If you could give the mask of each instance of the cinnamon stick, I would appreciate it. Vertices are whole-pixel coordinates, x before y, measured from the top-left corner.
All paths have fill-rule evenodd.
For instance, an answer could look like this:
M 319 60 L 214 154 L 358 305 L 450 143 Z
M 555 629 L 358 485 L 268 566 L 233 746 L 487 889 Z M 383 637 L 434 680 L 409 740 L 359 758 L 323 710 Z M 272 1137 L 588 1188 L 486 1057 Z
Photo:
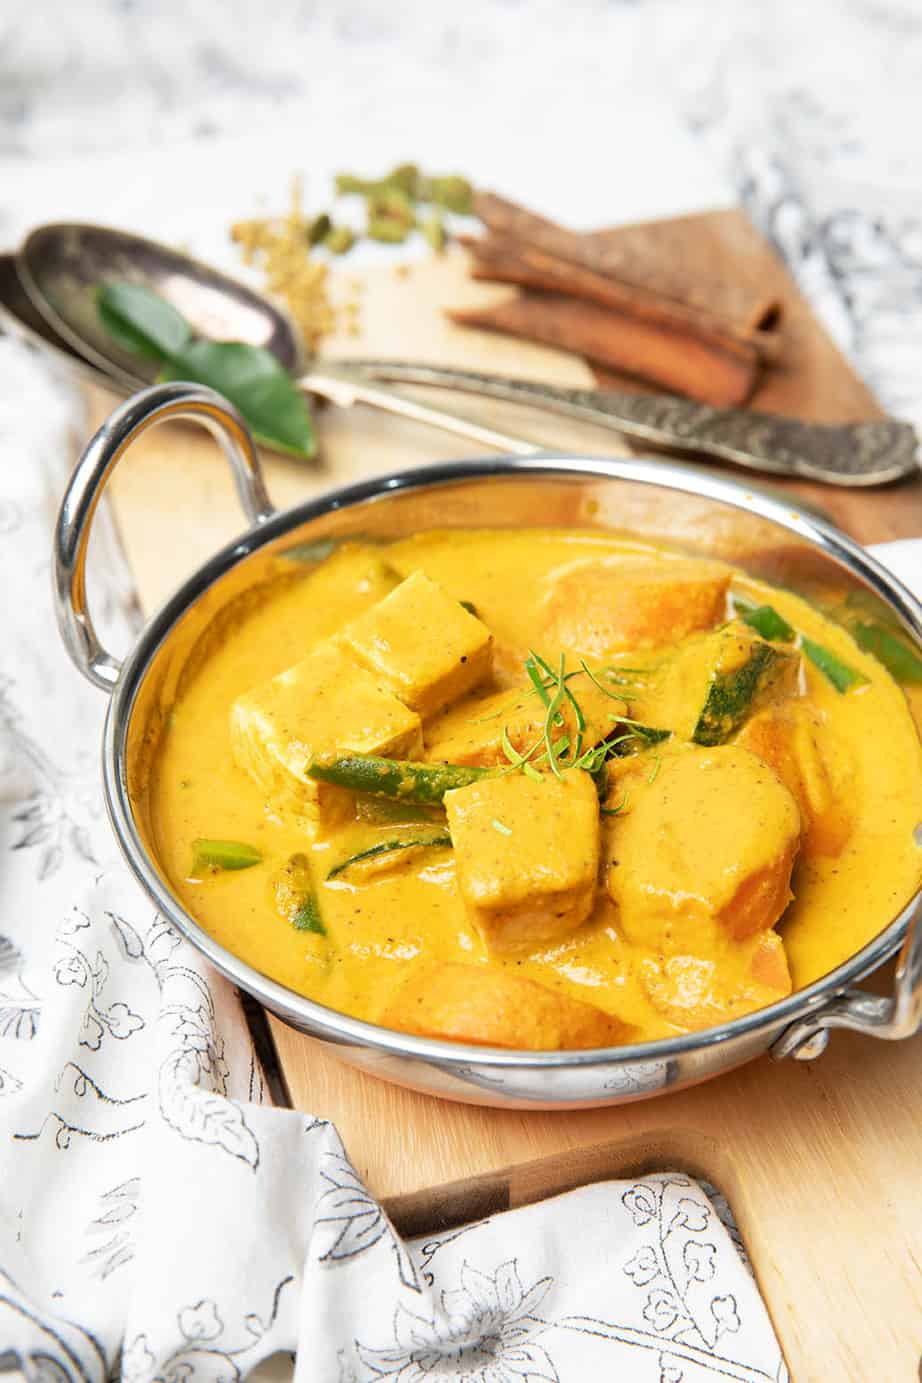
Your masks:
M 501 332 L 578 354 L 618 372 L 653 382 L 665 390 L 717 406 L 738 406 L 753 392 L 760 370 L 759 354 L 752 343 L 705 338 L 698 332 L 652 320 L 569 295 L 526 290 L 513 299 L 487 308 L 449 311 L 448 316 L 459 325 Z
M 623 315 L 639 318 L 667 332 L 699 338 L 721 351 L 739 355 L 747 360 L 756 360 L 765 354 L 764 346 L 757 336 L 740 330 L 711 314 L 561 258 L 533 246 L 516 242 L 506 237 L 492 235 L 482 241 L 466 241 L 473 254 L 472 277 L 478 280 L 500 282 L 570 295 L 611 308 Z
M 681 244 L 667 244 L 669 225 L 652 224 L 622 228 L 616 232 L 582 234 L 563 228 L 529 210 L 490 192 L 477 192 L 474 210 L 492 234 L 484 241 L 468 242 L 477 259 L 496 257 L 502 245 L 538 251 L 553 260 L 574 266 L 594 277 L 581 277 L 582 297 L 600 292 L 604 283 L 620 285 L 626 294 L 634 290 L 634 302 L 625 305 L 627 310 L 677 311 L 690 325 L 743 337 L 754 342 L 766 356 L 773 354 L 777 338 L 774 332 L 780 318 L 781 304 L 776 294 L 764 294 L 755 298 L 716 276 L 704 276 L 697 265 L 693 275 L 683 274 Z M 593 300 L 609 302 L 609 297 L 594 296 Z

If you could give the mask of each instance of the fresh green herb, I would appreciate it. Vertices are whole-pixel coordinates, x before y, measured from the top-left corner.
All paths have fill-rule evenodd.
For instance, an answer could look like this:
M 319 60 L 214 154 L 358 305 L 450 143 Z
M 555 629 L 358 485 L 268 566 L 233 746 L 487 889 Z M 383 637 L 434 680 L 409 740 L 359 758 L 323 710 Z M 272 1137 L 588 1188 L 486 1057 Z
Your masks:
M 561 778 L 562 774 L 552 736 L 552 728 L 556 723 L 562 723 L 562 717 L 560 711 L 564 698 L 565 684 L 563 680 L 564 662 L 564 655 L 560 654 L 560 678 L 547 706 L 543 729 L 543 738 L 548 765 L 555 776 Z
M 182 350 L 191 338 L 191 327 L 175 307 L 161 296 L 138 284 L 126 281 L 113 281 L 100 284 L 96 291 L 96 306 L 99 319 L 113 340 L 129 353 L 162 362 L 168 360 Z
M 649 744 L 654 745 L 662 742 L 671 737 L 672 731 L 645 725 L 637 721 L 623 717 L 619 717 L 619 724 L 631 726 L 633 736 L 644 741 Z
M 771 606 L 766 604 L 757 606 L 733 594 L 733 603 L 742 620 L 763 638 L 770 641 L 791 642 L 796 638 L 796 630 Z
M 337 878 L 354 865 L 386 854 L 413 848 L 450 848 L 452 844 L 451 837 L 447 834 L 443 833 L 426 837 L 420 836 L 381 842 L 355 854 L 333 867 L 327 875 L 328 881 Z
M 103 283 L 97 291 L 97 310 L 101 323 L 119 344 L 137 354 L 160 361 L 160 380 L 189 380 L 215 388 L 238 407 L 259 441 L 279 450 L 308 460 L 316 454 L 316 443 L 306 398 L 276 358 L 266 349 L 245 343 L 193 339 L 191 327 L 165 299 L 141 285 L 122 282 Z
M 860 622 L 853 625 L 851 631 L 859 647 L 877 658 L 900 684 L 916 685 L 922 683 L 922 659 L 910 645 L 881 624 L 874 622 Z
M 220 839 L 198 838 L 192 842 L 193 857 L 192 874 L 195 878 L 207 872 L 221 870 L 234 871 L 249 868 L 260 863 L 263 857 L 261 852 L 253 846 L 239 841 Z
M 558 669 L 556 673 L 545 660 L 535 653 L 530 654 L 547 676 L 549 685 L 559 687 L 571 706 L 576 720 L 577 731 L 575 747 L 573 757 L 578 758 L 581 751 L 582 736 L 585 731 L 586 723 L 580 704 L 567 684 L 572 676 L 577 674 L 567 674 L 565 667 L 565 655 L 560 653 Z
M 839 693 L 844 693 L 857 686 L 866 684 L 869 680 L 864 674 L 845 663 L 827 648 L 805 637 L 801 638 L 801 646 L 804 654 L 823 674 Z
M 296 930 L 306 931 L 326 937 L 327 932 L 320 913 L 319 902 L 315 895 L 311 892 L 305 899 L 291 917 L 291 924 Z
M 609 756 L 631 751 L 621 747 L 631 741 L 657 743 L 670 736 L 670 731 L 649 727 L 622 715 L 612 714 L 611 718 L 621 726 L 631 727 L 628 733 L 606 738 L 587 748 L 583 747 L 587 721 L 579 701 L 569 684 L 574 677 L 585 675 L 608 697 L 624 704 L 625 697 L 604 687 L 584 662 L 580 664 L 581 671 L 566 672 L 565 655 L 561 654 L 556 668 L 535 651 L 530 651 L 524 666 L 531 685 L 545 707 L 545 714 L 539 738 L 525 754 L 517 753 L 504 727 L 502 738 L 503 750 L 512 768 L 518 768 L 535 778 L 539 776 L 533 760 L 542 745 L 544 752 L 536 762 L 548 767 L 558 778 L 564 768 L 582 768 L 595 778 L 599 787 L 604 788 L 600 775 Z M 572 714 L 575 732 L 554 738 L 554 730 L 566 727 L 565 713 L 568 707 Z
M 524 664 L 526 673 L 535 691 L 544 705 L 548 706 L 551 699 L 533 655 L 529 655 Z
M 604 816 L 617 816 L 623 813 L 627 806 L 629 801 L 629 795 L 626 791 L 621 801 L 613 808 L 600 807 L 600 813 Z
M 598 690 L 608 697 L 624 704 L 626 699 L 623 694 L 615 692 L 604 686 L 597 676 L 592 672 L 584 660 L 580 659 L 580 667 L 582 671 Z
M 493 828 L 499 833 L 507 837 L 512 835 L 512 829 L 499 820 L 494 817 L 491 821 Z
M 660 771 L 662 762 L 662 757 L 658 751 L 655 751 L 655 759 L 653 768 L 647 780 L 648 786 L 652 786 L 656 779 Z
M 446 792 L 462 787 L 488 776 L 496 776 L 498 770 L 476 766 L 441 764 L 428 764 L 415 761 L 392 760 L 373 756 L 355 754 L 324 761 L 316 761 L 307 768 L 308 775 L 316 780 L 332 783 L 354 791 L 431 805 L 440 805 Z

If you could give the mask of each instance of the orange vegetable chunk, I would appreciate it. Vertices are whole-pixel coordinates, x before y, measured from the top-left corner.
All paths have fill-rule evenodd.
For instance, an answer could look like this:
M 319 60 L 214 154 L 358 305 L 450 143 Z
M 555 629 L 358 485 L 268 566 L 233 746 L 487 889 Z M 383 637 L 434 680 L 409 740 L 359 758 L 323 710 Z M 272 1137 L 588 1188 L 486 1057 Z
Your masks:
M 548 646 L 576 650 L 588 656 L 603 657 L 623 650 L 656 648 L 682 639 L 692 632 L 709 629 L 725 617 L 730 570 L 717 562 L 692 559 L 632 560 L 580 564 L 561 573 L 555 581 L 546 605 L 546 635 Z
M 612 1045 L 630 1040 L 630 1026 L 598 1008 L 550 989 L 534 981 L 494 968 L 449 962 L 415 973 L 396 993 L 379 1020 L 385 1026 L 410 1033 L 464 1043 L 531 1050 L 579 1049 Z

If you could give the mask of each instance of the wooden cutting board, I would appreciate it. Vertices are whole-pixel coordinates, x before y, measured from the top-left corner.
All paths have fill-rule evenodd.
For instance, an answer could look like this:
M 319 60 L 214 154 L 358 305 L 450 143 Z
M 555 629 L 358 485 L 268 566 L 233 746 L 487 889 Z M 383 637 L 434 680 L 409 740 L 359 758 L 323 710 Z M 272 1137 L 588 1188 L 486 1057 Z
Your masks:
M 631 1106 L 580 1112 L 513 1112 L 450 1104 L 378 1082 L 341 1064 L 280 1022 L 269 1020 L 294 1105 L 334 1120 L 361 1175 L 407 1232 L 420 1232 L 540 1198 L 591 1180 L 671 1165 L 707 1177 L 729 1196 L 795 1380 L 916 1379 L 922 1347 L 922 1186 L 918 1173 L 922 1099 L 922 1038 L 893 1045 L 841 1034 L 817 1064 L 758 1062 L 698 1088 Z M 147 434 L 119 468 L 112 485 L 116 517 L 145 609 L 153 609 L 188 572 L 243 526 L 222 459 L 205 435 L 176 424 Z M 818 324 L 787 274 L 741 212 L 719 212 L 663 223 L 648 230 L 689 266 L 722 264 L 727 274 L 779 293 L 785 307 L 785 352 L 752 404 L 809 419 L 841 421 L 878 416 L 879 409 Z M 407 274 L 378 269 L 364 278 L 362 335 L 329 343 L 331 353 L 413 357 L 578 385 L 594 381 L 585 363 L 548 350 L 446 324 L 440 306 L 474 306 L 508 290 L 468 282 L 461 251 L 415 265 Z M 268 488 L 279 508 L 352 478 L 423 462 L 482 453 L 444 434 L 368 412 L 327 410 L 319 420 L 324 456 L 314 467 L 266 457 Z M 790 487 L 822 505 L 849 533 L 865 542 L 922 534 L 922 478 L 890 490 L 854 493 L 804 485 Z M 603 455 L 628 451 L 613 434 L 488 403 L 453 400 L 450 406 L 551 445 Z M 97 412 L 111 401 L 95 398 Z

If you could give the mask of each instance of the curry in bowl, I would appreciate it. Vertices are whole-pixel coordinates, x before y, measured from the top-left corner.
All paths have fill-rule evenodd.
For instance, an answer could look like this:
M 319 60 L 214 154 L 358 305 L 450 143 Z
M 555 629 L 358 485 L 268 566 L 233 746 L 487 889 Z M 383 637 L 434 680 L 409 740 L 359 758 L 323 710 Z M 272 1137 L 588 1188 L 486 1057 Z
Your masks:
M 912 835 L 922 815 L 922 750 L 905 694 L 882 664 L 821 609 L 730 566 L 592 530 L 435 530 L 385 544 L 356 540 L 334 548 L 321 564 L 293 562 L 213 629 L 183 676 L 156 754 L 149 790 L 150 829 L 170 886 L 190 914 L 225 947 L 267 975 L 328 1007 L 393 1029 L 466 1043 L 535 1050 L 604 1047 L 671 1036 L 712 1026 L 766 1006 L 823 975 L 862 948 L 920 887 L 922 857 Z

